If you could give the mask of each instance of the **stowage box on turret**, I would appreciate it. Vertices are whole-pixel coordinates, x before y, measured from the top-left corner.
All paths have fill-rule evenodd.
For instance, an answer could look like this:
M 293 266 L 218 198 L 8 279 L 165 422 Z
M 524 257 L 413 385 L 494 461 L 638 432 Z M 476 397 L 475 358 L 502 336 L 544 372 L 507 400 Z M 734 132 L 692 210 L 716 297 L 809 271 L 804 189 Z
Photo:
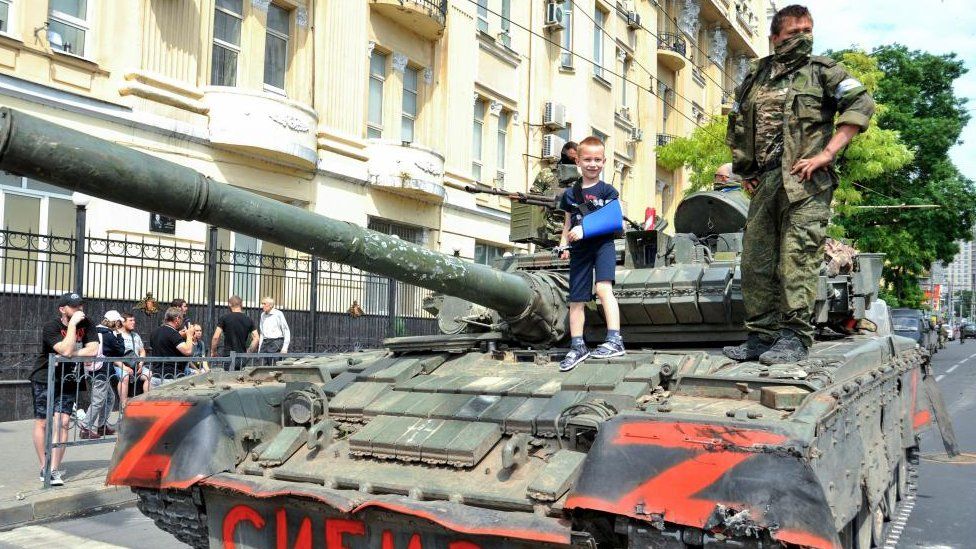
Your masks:
M 164 385 L 128 403 L 107 483 L 133 487 L 142 510 L 162 528 L 195 547 L 447 548 L 576 546 L 581 547 L 877 547 L 907 494 L 908 473 L 921 430 L 930 423 L 927 354 L 908 338 L 861 330 L 877 292 L 881 258 L 865 254 L 821 277 L 815 319 L 825 334 L 803 362 L 770 366 L 731 362 L 718 352 L 721 344 L 744 337 L 739 256 L 747 199 L 738 193 L 702 193 L 686 198 L 677 210 L 674 237 L 657 231 L 630 231 L 620 243 L 616 289 L 629 350 L 623 358 L 587 361 L 568 374 L 556 371 L 567 344 L 566 264 L 547 254 L 511 257 L 496 268 L 477 265 L 218 183 L 190 169 L 8 109 L 0 110 L 0 169 L 112 201 L 182 219 L 198 220 L 430 289 L 429 309 L 439 311 L 444 336 L 390 338 L 383 349 L 282 362 L 231 373 L 214 371 Z M 601 331 L 596 307 L 587 325 Z

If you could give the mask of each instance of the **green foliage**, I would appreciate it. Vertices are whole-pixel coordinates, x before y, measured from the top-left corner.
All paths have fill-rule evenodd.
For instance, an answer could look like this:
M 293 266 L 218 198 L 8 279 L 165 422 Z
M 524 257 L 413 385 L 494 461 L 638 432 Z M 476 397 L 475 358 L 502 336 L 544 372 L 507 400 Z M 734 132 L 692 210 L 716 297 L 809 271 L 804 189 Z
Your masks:
M 687 193 L 711 188 L 715 171 L 719 166 L 732 161 L 731 152 L 725 143 L 727 116 L 716 116 L 706 125 L 698 128 L 687 138 L 680 137 L 665 145 L 656 149 L 658 164 L 669 171 L 684 167 L 690 170 L 690 183 Z
M 833 57 L 841 60 L 867 85 L 876 85 L 875 98 L 880 107 L 869 130 L 852 142 L 841 170 L 843 182 L 837 197 L 839 215 L 835 219 L 845 235 L 854 240 L 859 248 L 886 254 L 885 295 L 892 305 L 916 307 L 924 299 L 916 281 L 937 260 L 950 262 L 958 251 L 957 240 L 969 240 L 976 217 L 976 193 L 971 182 L 960 175 L 948 158 L 948 151 L 957 142 L 962 128 L 969 119 L 964 100 L 954 96 L 952 82 L 966 71 L 954 54 L 938 56 L 894 45 L 877 48 L 869 57 L 885 77 L 876 80 L 870 63 L 859 52 L 838 52 Z M 862 205 L 936 204 L 939 209 L 856 209 L 849 206 Z M 912 153 L 907 157 L 899 152 L 894 143 L 904 143 Z M 887 151 L 888 156 L 876 155 L 879 150 Z

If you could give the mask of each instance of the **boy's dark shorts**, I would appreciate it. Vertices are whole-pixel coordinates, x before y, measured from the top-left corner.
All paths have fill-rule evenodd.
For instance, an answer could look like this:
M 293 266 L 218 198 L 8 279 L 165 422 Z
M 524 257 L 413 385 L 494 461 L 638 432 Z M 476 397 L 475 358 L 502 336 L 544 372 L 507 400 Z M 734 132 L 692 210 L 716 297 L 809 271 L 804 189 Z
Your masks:
M 590 302 L 594 297 L 593 285 L 594 278 L 597 282 L 608 281 L 613 283 L 615 279 L 616 255 L 614 241 L 611 237 L 599 242 L 593 243 L 582 241 L 570 250 L 570 283 L 569 302 Z
M 55 413 L 71 414 L 74 410 L 75 402 L 75 392 L 76 384 L 72 383 L 70 384 L 66 383 L 64 388 L 55 387 L 55 392 L 54 405 L 53 409 Z M 33 396 L 34 416 L 37 419 L 46 419 L 47 410 L 48 384 L 34 381 L 31 381 L 32 392 Z

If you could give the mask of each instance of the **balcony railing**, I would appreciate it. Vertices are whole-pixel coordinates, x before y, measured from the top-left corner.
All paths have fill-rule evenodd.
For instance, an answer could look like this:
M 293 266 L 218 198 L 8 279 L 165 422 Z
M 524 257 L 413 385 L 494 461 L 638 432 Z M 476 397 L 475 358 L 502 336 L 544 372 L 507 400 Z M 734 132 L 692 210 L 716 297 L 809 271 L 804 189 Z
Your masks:
M 372 7 L 382 13 L 422 36 L 429 39 L 435 39 L 440 38 L 446 26 L 447 12 L 447 0 L 369 0 Z
M 684 56 L 687 54 L 687 42 L 681 33 L 659 33 L 658 48 L 669 50 Z
M 661 147 L 667 145 L 675 140 L 677 136 L 669 134 L 665 134 L 659 133 L 657 136 L 656 143 L 658 147 Z

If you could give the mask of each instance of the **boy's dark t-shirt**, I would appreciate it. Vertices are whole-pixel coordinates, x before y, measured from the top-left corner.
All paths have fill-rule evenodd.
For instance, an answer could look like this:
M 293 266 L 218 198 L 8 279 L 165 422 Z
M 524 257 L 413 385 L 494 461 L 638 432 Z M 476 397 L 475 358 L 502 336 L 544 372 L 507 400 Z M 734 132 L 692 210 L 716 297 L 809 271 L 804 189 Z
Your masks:
M 619 199 L 618 191 L 610 185 L 601 180 L 593 186 L 581 188 L 583 199 L 590 202 L 597 208 L 601 207 L 613 200 Z M 571 229 L 581 223 L 583 215 L 577 202 L 574 190 L 575 187 L 570 187 L 565 190 L 560 201 L 559 209 L 570 214 L 571 218 Z M 598 246 L 607 240 L 613 239 L 613 233 L 597 237 L 581 239 L 571 244 L 573 248 Z
M 222 329 L 224 335 L 223 354 L 225 356 L 232 351 L 241 353 L 246 351 L 249 341 L 250 334 L 256 329 L 253 320 L 243 312 L 229 312 L 220 318 L 217 325 Z
M 185 342 L 185 338 L 179 335 L 179 331 L 166 323 L 154 329 L 150 336 L 151 356 L 158 357 L 181 357 L 186 356 L 178 349 L 178 345 Z M 170 362 L 154 362 L 149 364 L 151 370 L 154 377 L 174 377 L 177 372 L 182 370 L 182 363 L 179 364 Z
M 61 317 L 55 317 L 46 322 L 42 328 L 41 354 L 37 358 L 34 369 L 28 377 L 33 381 L 41 383 L 47 383 L 48 354 L 57 354 L 53 346 L 63 340 L 67 330 L 67 326 L 61 322 Z M 87 317 L 76 325 L 76 347 L 81 348 L 92 342 L 99 342 L 94 325 Z M 54 379 L 60 379 L 65 372 L 69 372 L 74 368 L 76 363 L 61 363 Z

